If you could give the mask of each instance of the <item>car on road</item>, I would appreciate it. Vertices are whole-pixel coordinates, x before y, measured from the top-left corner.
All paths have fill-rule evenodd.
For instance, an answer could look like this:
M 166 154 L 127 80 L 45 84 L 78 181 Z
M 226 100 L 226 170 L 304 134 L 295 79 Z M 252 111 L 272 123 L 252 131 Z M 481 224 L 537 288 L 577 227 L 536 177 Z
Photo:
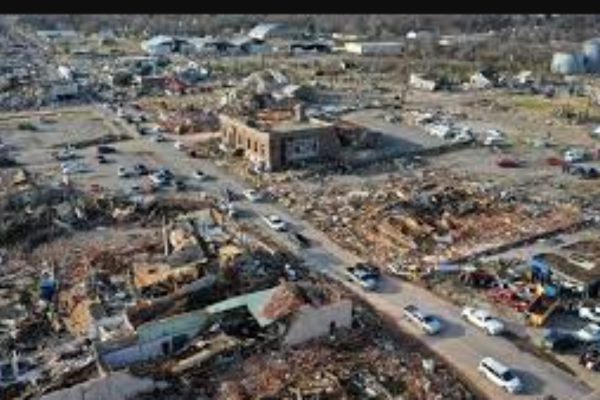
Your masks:
M 175 149 L 182 151 L 186 149 L 186 145 L 182 142 L 178 141 L 177 140 L 174 144 Z
M 202 171 L 200 170 L 196 170 L 194 173 L 194 178 L 198 180 L 199 181 L 205 181 L 208 177 L 208 175 Z
M 65 148 L 56 153 L 53 154 L 53 156 L 56 160 L 61 161 L 65 161 L 72 160 L 77 158 L 77 154 L 72 150 L 69 148 Z
M 143 176 L 149 174 L 150 171 L 149 170 L 145 165 L 141 164 L 137 164 L 133 166 L 133 171 L 135 174 L 139 176 Z
M 262 194 L 258 191 L 254 189 L 248 189 L 243 191 L 243 196 L 248 200 L 252 202 L 258 202 L 262 200 L 263 198 Z
M 591 343 L 600 342 L 600 325 L 594 323 L 590 323 L 575 332 L 575 336 L 582 342 L 587 343 Z
M 293 231 L 288 233 L 288 237 L 290 240 L 292 242 L 297 246 L 302 249 L 309 248 L 311 244 L 309 239 L 305 236 L 298 232 Z
M 405 316 L 412 322 L 429 335 L 434 335 L 439 333 L 442 329 L 442 323 L 439 318 L 429 314 L 423 312 L 415 305 L 411 304 L 404 307 L 403 311 Z
M 75 162 L 66 162 L 61 164 L 60 166 L 62 174 L 66 175 L 68 174 L 83 173 L 91 171 L 90 167 L 84 164 Z
M 97 150 L 97 154 L 113 154 L 117 152 L 116 148 L 111 146 L 105 145 L 98 145 L 96 149 Z
M 154 173 L 149 175 L 150 183 L 156 187 L 168 186 L 167 185 L 169 184 L 169 180 L 165 176 L 158 173 Z
M 504 323 L 498 319 L 492 316 L 490 312 L 486 310 L 467 306 L 462 310 L 461 315 L 462 318 L 479 328 L 484 330 L 490 335 L 498 335 L 504 332 L 505 328 Z
M 580 308 L 579 307 L 578 314 L 581 319 L 597 323 L 600 323 L 600 307 L 596 306 L 592 307 L 585 306 Z
M 578 339 L 570 332 L 565 332 L 553 330 L 549 330 L 549 331 L 545 333 L 541 340 L 541 347 L 554 352 L 561 353 L 571 350 L 577 347 L 579 343 Z
M 151 141 L 152 141 L 156 143 L 161 143 L 166 141 L 166 139 L 162 134 L 158 134 L 151 137 Z
M 379 269 L 369 264 L 363 263 L 358 263 L 354 266 L 346 268 L 346 273 L 349 279 L 357 283 L 366 290 L 371 291 L 376 290 L 379 285 L 381 275 Z
M 478 371 L 484 375 L 489 380 L 509 393 L 514 394 L 519 393 L 523 391 L 523 384 L 519 377 L 508 367 L 499 361 L 491 357 L 486 357 L 479 362 Z
M 278 231 L 282 232 L 287 230 L 287 223 L 284 221 L 278 216 L 274 214 L 270 214 L 272 215 L 266 215 L 262 216 L 263 221 L 271 228 L 277 231 Z
M 99 164 L 108 164 L 109 162 L 105 155 L 101 154 L 99 154 L 96 159 Z
M 129 173 L 125 167 L 122 166 L 118 168 L 117 175 L 120 178 L 125 178 L 129 177 Z
M 175 187 L 177 191 L 185 191 L 187 187 L 186 183 L 184 181 L 178 180 L 174 182 Z

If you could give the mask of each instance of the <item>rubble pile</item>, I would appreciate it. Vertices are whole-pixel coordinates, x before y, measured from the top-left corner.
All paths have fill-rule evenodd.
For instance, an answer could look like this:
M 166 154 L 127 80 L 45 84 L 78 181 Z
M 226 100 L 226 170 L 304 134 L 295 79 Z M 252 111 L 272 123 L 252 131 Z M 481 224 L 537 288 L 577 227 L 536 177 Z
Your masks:
M 341 335 L 332 341 L 319 341 L 303 347 L 278 353 L 264 354 L 256 354 L 244 361 L 240 380 L 238 373 L 236 381 L 225 380 L 220 387 L 220 399 L 251 399 L 266 396 L 281 399 L 290 399 L 325 396 L 332 399 L 357 398 L 364 398 L 369 395 L 384 398 L 427 399 L 433 398 L 456 399 L 475 399 L 454 377 L 451 372 L 433 360 L 425 358 L 422 354 L 394 346 L 390 339 L 382 335 L 360 331 L 345 336 Z
M 504 196 L 489 192 L 479 185 L 440 171 L 413 177 L 392 177 L 383 184 L 364 185 L 358 188 L 354 185 L 327 185 L 308 193 L 286 183 L 273 183 L 276 192 L 275 196 L 301 216 L 308 219 L 338 242 L 347 248 L 382 265 L 388 265 L 401 259 L 404 265 L 414 265 L 425 268 L 435 267 L 441 262 L 462 259 L 471 255 L 556 230 L 569 227 L 581 221 L 583 216 L 580 207 L 570 204 L 543 205 L 532 200 L 514 203 Z

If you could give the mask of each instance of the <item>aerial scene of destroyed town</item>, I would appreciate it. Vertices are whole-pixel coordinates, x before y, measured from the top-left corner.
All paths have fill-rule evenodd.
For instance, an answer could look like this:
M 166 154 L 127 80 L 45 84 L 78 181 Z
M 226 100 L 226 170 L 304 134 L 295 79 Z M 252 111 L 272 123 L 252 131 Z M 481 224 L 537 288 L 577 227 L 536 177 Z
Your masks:
M 527 14 L 471 15 L 370 15 L 264 14 L 78 15 L 2 14 L 0 22 L 0 399 L 96 400 L 600 400 L 600 15 Z

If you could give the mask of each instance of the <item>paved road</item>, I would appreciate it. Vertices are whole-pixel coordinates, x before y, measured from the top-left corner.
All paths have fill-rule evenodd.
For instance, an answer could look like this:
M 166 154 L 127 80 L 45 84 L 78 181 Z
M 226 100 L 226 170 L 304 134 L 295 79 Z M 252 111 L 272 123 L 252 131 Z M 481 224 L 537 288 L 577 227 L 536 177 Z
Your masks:
M 493 356 L 512 366 L 524 378 L 528 392 L 518 398 L 539 400 L 548 395 L 553 395 L 559 400 L 589 400 L 600 399 L 600 395 L 560 369 L 518 349 L 514 344 L 503 338 L 491 337 L 460 319 L 460 311 L 452 304 L 441 299 L 427 291 L 409 283 L 401 283 L 393 279 L 386 279 L 382 289 L 376 293 L 357 292 L 373 305 L 379 311 L 387 314 L 403 329 L 418 335 L 427 346 L 454 365 L 458 371 L 492 399 L 505 399 L 514 398 L 491 384 L 479 375 L 476 368 L 479 361 L 486 356 Z M 350 289 L 357 290 L 355 286 L 347 282 L 342 273 L 344 266 L 350 265 L 359 260 L 356 256 L 344 250 L 328 239 L 324 234 L 305 222 L 297 219 L 277 204 L 253 203 L 243 202 L 243 209 L 262 214 L 277 213 L 317 244 L 312 248 L 299 254 L 307 263 L 322 272 L 349 284 Z M 238 177 L 230 176 L 207 160 L 187 158 L 173 148 L 172 143 L 153 143 L 143 138 L 122 144 L 127 147 L 157 153 L 156 161 L 172 169 L 174 173 L 189 176 L 196 170 L 200 169 L 218 179 L 203 184 L 206 193 L 220 193 L 222 189 L 227 187 L 239 192 L 248 187 Z M 445 321 L 448 327 L 439 337 L 429 337 L 421 334 L 402 316 L 402 308 L 409 303 L 418 303 L 422 308 L 439 316 Z M 276 238 L 279 234 L 266 230 Z M 266 227 L 254 219 L 258 226 Z

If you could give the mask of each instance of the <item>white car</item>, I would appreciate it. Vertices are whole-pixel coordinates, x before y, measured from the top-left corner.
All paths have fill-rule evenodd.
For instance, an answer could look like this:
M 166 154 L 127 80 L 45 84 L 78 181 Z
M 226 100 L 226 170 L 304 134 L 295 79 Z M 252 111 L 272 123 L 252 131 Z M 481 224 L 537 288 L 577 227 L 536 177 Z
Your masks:
M 204 181 L 207 179 L 207 175 L 202 171 L 200 170 L 198 170 L 194 172 L 194 178 L 198 180 L 199 181 Z
M 574 149 L 570 149 L 565 152 L 563 157 L 565 162 L 570 163 L 575 163 L 585 161 L 585 157 L 586 155 L 584 150 L 580 149 L 572 148 Z
M 581 307 L 578 312 L 579 317 L 586 320 L 593 322 L 600 323 L 600 307 L 595 306 L 597 307 Z
M 579 330 L 575 332 L 575 336 L 581 341 L 585 343 L 594 343 L 600 341 L 600 325 L 594 323 L 590 323 L 584 327 Z
M 83 164 L 79 163 L 69 162 L 71 163 L 61 163 L 60 167 L 63 175 L 73 174 L 78 173 L 82 173 L 90 171 L 89 167 Z
M 491 357 L 486 357 L 479 362 L 478 371 L 481 373 L 492 382 L 503 389 L 512 394 L 521 392 L 523 389 L 523 384 L 517 375 L 508 367 Z
M 261 201 L 263 197 L 261 193 L 256 190 L 252 189 L 248 189 L 248 190 L 243 191 L 243 195 L 247 199 L 252 202 L 256 202 Z
M 412 322 L 416 324 L 426 333 L 430 335 L 434 335 L 440 332 L 442 328 L 442 324 L 440 320 L 435 316 L 423 313 L 417 306 L 411 304 L 404 308 L 404 313 L 407 318 Z
M 287 226 L 286 222 L 282 220 L 279 216 L 275 215 L 270 215 L 266 216 L 261 217 L 269 227 L 277 231 L 283 231 L 287 230 Z
M 176 141 L 174 144 L 175 149 L 180 150 L 180 151 L 185 150 L 186 147 L 185 144 L 179 141 Z
M 129 172 L 127 171 L 125 167 L 119 167 L 117 174 L 118 177 L 121 178 L 125 178 L 129 176 Z
M 494 317 L 486 310 L 473 308 L 474 307 L 465 307 L 462 311 L 461 315 L 463 318 L 479 328 L 484 330 L 490 335 L 498 335 L 504 332 L 505 327 L 503 322 L 498 319 Z

